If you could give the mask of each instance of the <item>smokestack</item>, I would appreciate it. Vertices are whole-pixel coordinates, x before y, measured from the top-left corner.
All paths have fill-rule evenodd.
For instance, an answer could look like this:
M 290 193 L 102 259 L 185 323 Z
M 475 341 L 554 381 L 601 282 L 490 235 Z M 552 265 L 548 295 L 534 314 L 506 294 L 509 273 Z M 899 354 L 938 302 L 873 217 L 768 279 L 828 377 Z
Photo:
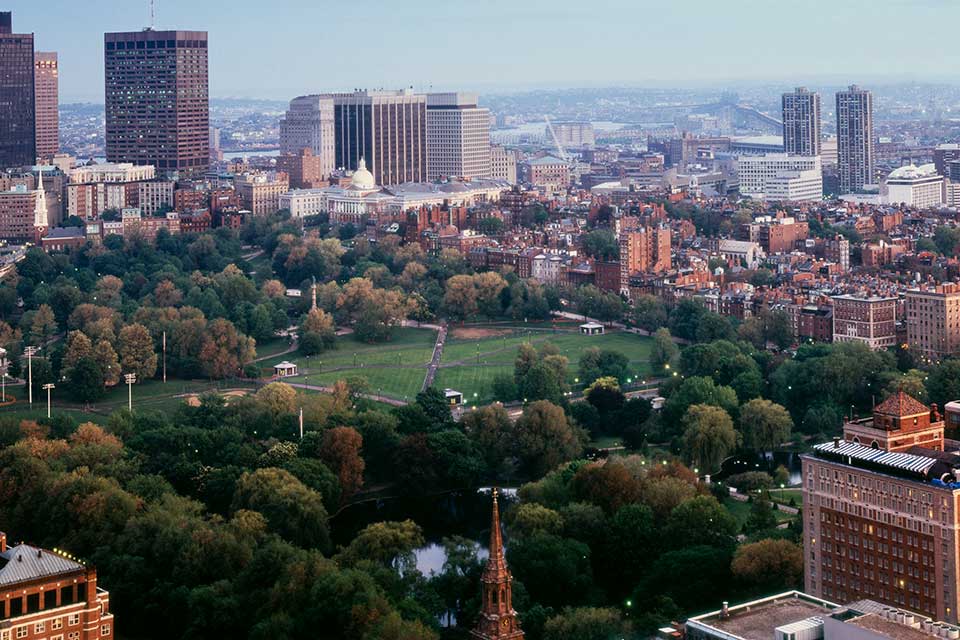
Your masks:
M 723 601 L 720 616 L 723 619 L 729 618 L 730 614 L 729 613 L 729 601 Z
M 840 440 L 838 437 L 834 437 L 833 440 L 833 444 L 834 448 L 839 448 L 840 446 Z

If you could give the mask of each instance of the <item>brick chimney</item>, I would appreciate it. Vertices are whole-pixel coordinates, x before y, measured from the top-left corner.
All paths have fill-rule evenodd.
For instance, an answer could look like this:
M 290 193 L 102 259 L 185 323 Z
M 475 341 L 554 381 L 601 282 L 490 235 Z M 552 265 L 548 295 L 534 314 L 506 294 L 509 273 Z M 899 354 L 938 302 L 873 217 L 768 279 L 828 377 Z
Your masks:
M 6 552 L 7 548 L 7 538 L 5 532 L 0 532 L 0 553 Z

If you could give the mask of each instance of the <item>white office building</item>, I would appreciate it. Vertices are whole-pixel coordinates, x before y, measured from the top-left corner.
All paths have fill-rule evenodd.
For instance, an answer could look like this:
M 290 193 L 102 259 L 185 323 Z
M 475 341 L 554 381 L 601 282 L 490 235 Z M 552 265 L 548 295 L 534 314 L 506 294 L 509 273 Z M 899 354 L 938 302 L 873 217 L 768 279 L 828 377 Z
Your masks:
M 909 165 L 897 168 L 889 174 L 883 184 L 881 194 L 883 202 L 889 204 L 904 204 L 911 207 L 922 208 L 936 207 L 943 204 L 943 189 L 944 177 L 937 172 L 933 163 L 919 166 Z
M 491 176 L 490 121 L 489 109 L 477 107 L 477 94 L 463 93 L 436 93 L 427 95 L 426 127 L 428 179 L 432 181 L 444 178 L 467 179 L 484 178 Z
M 739 188 L 741 195 L 759 199 L 782 201 L 812 201 L 821 200 L 823 195 L 822 170 L 820 156 L 801 156 L 782 153 L 770 153 L 762 155 L 740 157 L 738 161 Z

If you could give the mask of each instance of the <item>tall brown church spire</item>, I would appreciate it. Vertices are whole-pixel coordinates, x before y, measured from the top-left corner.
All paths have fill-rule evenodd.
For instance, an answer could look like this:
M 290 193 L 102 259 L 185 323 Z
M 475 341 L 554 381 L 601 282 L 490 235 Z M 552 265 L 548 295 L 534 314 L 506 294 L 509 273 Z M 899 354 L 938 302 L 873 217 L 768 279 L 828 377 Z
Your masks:
M 498 492 L 495 487 L 492 492 L 493 498 L 489 553 L 489 557 L 481 578 L 482 603 L 480 617 L 477 626 L 471 633 L 471 638 L 475 640 L 522 640 L 525 636 L 519 625 L 516 612 L 512 607 L 512 577 L 506 564 L 503 549 L 497 496 Z

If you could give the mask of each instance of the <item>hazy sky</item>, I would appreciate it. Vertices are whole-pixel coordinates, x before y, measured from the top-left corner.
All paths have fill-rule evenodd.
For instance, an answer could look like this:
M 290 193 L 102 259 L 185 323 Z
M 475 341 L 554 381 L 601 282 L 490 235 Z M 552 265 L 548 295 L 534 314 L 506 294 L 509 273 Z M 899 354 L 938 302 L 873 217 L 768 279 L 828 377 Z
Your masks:
M 813 81 L 855 82 L 915 80 L 955 80 L 960 78 L 960 48 L 955 46 L 960 3 L 953 0 L 467 0 L 360 0 L 349 2 L 314 0 L 157 0 L 157 27 L 208 30 L 210 35 L 210 78 L 212 95 L 287 99 L 297 94 L 336 89 L 395 87 L 480 90 L 609 85 L 676 87 L 739 81 L 774 81 L 788 86 Z M 103 31 L 139 30 L 149 22 L 149 0 L 0 0 L 0 7 L 13 10 L 15 32 L 35 32 L 38 48 L 60 52 L 61 101 L 103 101 Z

